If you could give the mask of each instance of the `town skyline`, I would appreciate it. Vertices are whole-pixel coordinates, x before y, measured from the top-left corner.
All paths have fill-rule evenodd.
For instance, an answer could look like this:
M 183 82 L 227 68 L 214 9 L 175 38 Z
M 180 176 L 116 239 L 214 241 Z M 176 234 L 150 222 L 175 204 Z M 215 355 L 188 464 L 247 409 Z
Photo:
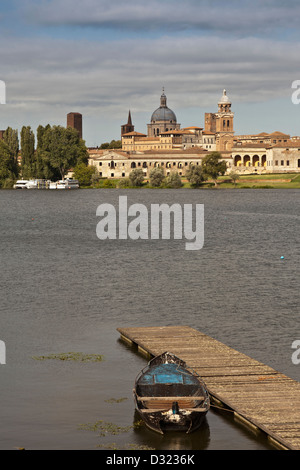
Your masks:
M 1 50 L 2 75 L 0 79 L 5 81 L 7 93 L 6 105 L 0 105 L 0 128 L 5 129 L 9 126 L 20 131 L 23 125 L 32 127 L 34 133 L 39 125 L 66 125 L 66 115 L 74 111 L 83 115 L 83 137 L 89 148 L 120 137 L 120 126 L 126 122 L 130 109 L 135 130 L 145 133 L 152 113 L 158 106 L 162 87 L 165 87 L 170 108 L 174 110 L 182 127 L 193 126 L 204 127 L 204 112 L 215 112 L 218 100 L 224 87 L 230 95 L 235 116 L 235 134 L 242 134 L 280 131 L 299 136 L 299 106 L 292 103 L 292 83 L 299 78 L 297 53 L 300 40 L 297 22 L 300 6 L 293 0 L 286 9 L 278 0 L 251 3 L 231 1 L 226 3 L 188 0 L 184 5 L 174 0 L 149 4 L 134 0 L 124 3 L 118 0 L 113 2 L 88 0 L 83 4 L 76 0 L 39 2 L 32 0 L 9 2 L 5 0 L 1 3 L 0 19 L 2 26 L 0 35 L 4 46 Z

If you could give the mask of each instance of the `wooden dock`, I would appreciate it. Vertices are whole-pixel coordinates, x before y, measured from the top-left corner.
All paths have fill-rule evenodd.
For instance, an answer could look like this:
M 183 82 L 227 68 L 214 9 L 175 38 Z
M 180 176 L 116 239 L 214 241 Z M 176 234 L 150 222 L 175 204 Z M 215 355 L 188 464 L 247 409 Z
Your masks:
M 289 450 L 300 450 L 300 383 L 265 365 L 188 326 L 171 326 L 169 327 L 149 327 L 117 328 L 122 340 L 134 345 L 149 358 L 160 354 L 166 351 L 173 353 L 182 359 L 202 377 L 208 388 L 213 404 L 223 407 L 232 411 L 236 419 L 241 421 L 248 426 L 255 432 L 265 434 L 271 443 L 279 448 Z

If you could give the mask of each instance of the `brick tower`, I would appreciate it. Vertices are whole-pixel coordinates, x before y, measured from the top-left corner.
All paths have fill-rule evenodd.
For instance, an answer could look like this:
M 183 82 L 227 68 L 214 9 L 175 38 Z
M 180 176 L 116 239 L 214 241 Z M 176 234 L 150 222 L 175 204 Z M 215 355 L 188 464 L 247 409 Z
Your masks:
M 80 139 L 82 139 L 82 116 L 80 113 L 76 113 L 72 112 L 67 115 L 67 127 L 70 127 L 76 129 L 79 133 Z

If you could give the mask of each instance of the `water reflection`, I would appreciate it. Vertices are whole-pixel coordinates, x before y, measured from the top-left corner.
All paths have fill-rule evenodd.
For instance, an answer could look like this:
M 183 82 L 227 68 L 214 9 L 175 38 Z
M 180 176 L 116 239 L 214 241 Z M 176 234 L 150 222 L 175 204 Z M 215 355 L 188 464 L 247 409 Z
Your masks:
M 189 434 L 182 432 L 176 432 L 174 431 L 166 433 L 162 435 L 151 430 L 143 424 L 135 428 L 135 438 L 140 446 L 147 446 L 159 450 L 204 450 L 209 447 L 210 437 L 210 431 L 206 416 L 200 429 L 193 433 Z M 135 410 L 133 421 L 135 423 L 140 422 L 140 417 Z

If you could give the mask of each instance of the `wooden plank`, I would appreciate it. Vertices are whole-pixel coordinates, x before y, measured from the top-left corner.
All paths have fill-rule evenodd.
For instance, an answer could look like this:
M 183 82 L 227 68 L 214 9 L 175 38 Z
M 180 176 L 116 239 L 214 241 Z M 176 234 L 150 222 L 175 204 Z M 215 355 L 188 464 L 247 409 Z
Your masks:
M 300 383 L 292 379 L 264 364 L 188 326 L 170 326 L 156 327 L 149 327 L 117 328 L 124 340 L 135 345 L 141 350 L 153 357 L 167 351 L 173 353 L 182 359 L 203 378 L 208 388 L 211 398 L 217 402 L 226 406 L 234 412 L 237 418 L 264 432 L 275 442 L 280 444 L 283 448 L 300 450 Z

